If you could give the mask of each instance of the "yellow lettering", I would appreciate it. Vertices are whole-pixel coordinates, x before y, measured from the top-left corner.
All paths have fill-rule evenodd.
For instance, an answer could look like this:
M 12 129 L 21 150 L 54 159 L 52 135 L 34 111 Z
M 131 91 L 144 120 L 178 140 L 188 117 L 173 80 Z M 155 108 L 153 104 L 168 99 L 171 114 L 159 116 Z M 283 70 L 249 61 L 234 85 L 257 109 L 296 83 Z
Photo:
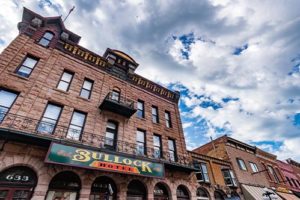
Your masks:
M 111 162 L 113 161 L 109 159 L 109 155 L 107 154 L 105 154 L 104 157 L 104 161 Z
M 146 162 L 142 162 L 142 171 L 145 171 L 143 172 L 147 171 L 151 173 L 152 173 L 152 171 L 150 167 L 148 165 L 152 163 Z
M 120 161 L 118 156 L 117 156 L 115 156 L 114 161 L 114 163 L 123 163 L 121 162 Z
M 73 156 L 72 160 L 82 162 L 86 162 L 90 160 L 91 159 L 90 156 L 90 152 L 86 150 L 78 149 L 74 152 L 78 153 L 74 155 Z
M 103 156 L 103 154 L 102 153 L 92 152 L 92 158 L 96 160 L 101 160 Z

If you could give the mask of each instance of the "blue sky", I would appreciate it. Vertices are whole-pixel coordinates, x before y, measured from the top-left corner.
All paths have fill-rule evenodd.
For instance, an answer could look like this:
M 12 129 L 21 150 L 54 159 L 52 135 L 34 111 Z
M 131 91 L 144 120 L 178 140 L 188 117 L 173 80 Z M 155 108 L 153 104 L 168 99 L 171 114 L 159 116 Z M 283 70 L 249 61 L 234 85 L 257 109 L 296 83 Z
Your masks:
M 48 0 L 25 1 L 9 0 L 0 2 L 0 52 L 17 34 L 17 23 L 20 22 L 23 5 L 45 16 L 66 16 L 70 8 L 76 6 L 74 11 L 66 22 L 66 27 L 72 31 L 82 36 L 81 45 L 102 55 L 107 47 L 120 50 L 130 54 L 140 65 L 136 72 L 171 89 L 181 91 L 180 107 L 182 120 L 188 148 L 192 149 L 209 141 L 210 137 L 214 138 L 227 134 L 235 138 L 252 144 L 276 154 L 282 159 L 291 157 L 300 161 L 300 153 L 298 145 L 300 140 L 300 14 L 298 10 L 300 2 L 293 0 L 282 1 L 278 0 L 255 0 L 251 1 L 209 0 L 200 1 L 196 0 L 187 1 L 181 0 L 124 0 L 120 1 Z

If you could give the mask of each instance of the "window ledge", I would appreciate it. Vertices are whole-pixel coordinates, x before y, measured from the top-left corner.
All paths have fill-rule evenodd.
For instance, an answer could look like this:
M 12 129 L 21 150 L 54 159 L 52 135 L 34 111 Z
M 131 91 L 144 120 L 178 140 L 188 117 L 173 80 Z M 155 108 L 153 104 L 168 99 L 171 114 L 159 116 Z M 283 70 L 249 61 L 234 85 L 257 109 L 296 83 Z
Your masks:
M 87 99 L 83 97 L 79 96 L 76 97 L 85 101 L 91 102 L 91 99 Z
M 17 77 L 21 79 L 26 80 L 28 81 L 29 79 L 29 77 L 25 77 L 20 75 L 16 73 L 10 72 L 9 74 L 13 76 Z
M 53 88 L 53 90 L 66 94 L 71 94 L 67 91 L 64 91 L 60 89 L 56 88 Z
M 146 120 L 145 116 L 144 118 L 136 117 L 138 119 L 143 121 L 147 121 Z

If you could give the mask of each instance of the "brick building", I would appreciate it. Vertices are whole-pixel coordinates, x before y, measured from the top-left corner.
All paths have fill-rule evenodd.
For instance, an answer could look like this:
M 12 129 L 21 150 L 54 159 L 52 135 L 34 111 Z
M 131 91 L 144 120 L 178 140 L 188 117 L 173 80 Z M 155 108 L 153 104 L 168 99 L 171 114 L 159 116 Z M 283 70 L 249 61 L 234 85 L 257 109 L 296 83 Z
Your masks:
M 98 55 L 79 45 L 80 36 L 66 29 L 60 17 L 44 17 L 24 8 L 22 21 L 18 24 L 19 34 L 0 55 L 0 195 L 0 199 L 89 199 L 162 199 L 196 199 L 197 182 L 193 180 L 193 170 L 186 148 L 178 107 L 179 93 L 171 91 L 136 74 L 137 62 L 127 54 L 117 50 L 107 49 L 103 56 Z
M 197 193 L 197 199 L 202 200 L 214 199 L 219 200 L 238 200 L 244 198 L 239 196 L 240 188 L 238 187 L 238 183 L 236 179 L 230 162 L 205 155 L 193 152 L 189 152 L 193 160 L 193 163 L 196 170 L 195 174 L 197 179 L 198 184 Z
M 293 170 L 293 171 L 297 178 L 296 182 L 298 185 L 299 188 L 300 186 L 300 163 L 290 158 L 286 160 L 287 162 Z M 296 191 L 294 191 L 294 194 L 298 196 L 299 198 L 300 196 L 300 192 Z
M 269 181 L 264 173 L 259 173 L 265 169 L 262 164 L 256 155 L 256 147 L 246 144 L 225 135 L 210 142 L 204 145 L 193 150 L 193 152 L 203 154 L 214 157 L 219 159 L 228 161 L 232 163 L 232 167 L 236 175 L 236 177 L 239 183 L 239 187 L 241 187 L 244 198 L 248 200 L 252 200 L 261 199 L 266 190 L 272 193 L 272 199 L 281 199 L 275 192 L 271 190 Z

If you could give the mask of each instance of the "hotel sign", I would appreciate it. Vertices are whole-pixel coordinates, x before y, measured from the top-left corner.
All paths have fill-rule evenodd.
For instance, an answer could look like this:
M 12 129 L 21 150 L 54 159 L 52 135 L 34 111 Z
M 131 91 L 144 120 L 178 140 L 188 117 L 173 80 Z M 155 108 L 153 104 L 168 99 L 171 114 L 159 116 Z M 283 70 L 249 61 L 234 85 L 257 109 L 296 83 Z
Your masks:
M 127 173 L 137 175 L 156 177 L 160 178 L 164 177 L 164 168 L 163 164 L 146 161 L 112 154 L 110 153 L 105 153 L 100 151 L 96 151 L 70 146 L 54 143 L 52 143 L 46 157 L 45 162 L 66 165 L 99 170 L 119 172 L 120 173 Z

